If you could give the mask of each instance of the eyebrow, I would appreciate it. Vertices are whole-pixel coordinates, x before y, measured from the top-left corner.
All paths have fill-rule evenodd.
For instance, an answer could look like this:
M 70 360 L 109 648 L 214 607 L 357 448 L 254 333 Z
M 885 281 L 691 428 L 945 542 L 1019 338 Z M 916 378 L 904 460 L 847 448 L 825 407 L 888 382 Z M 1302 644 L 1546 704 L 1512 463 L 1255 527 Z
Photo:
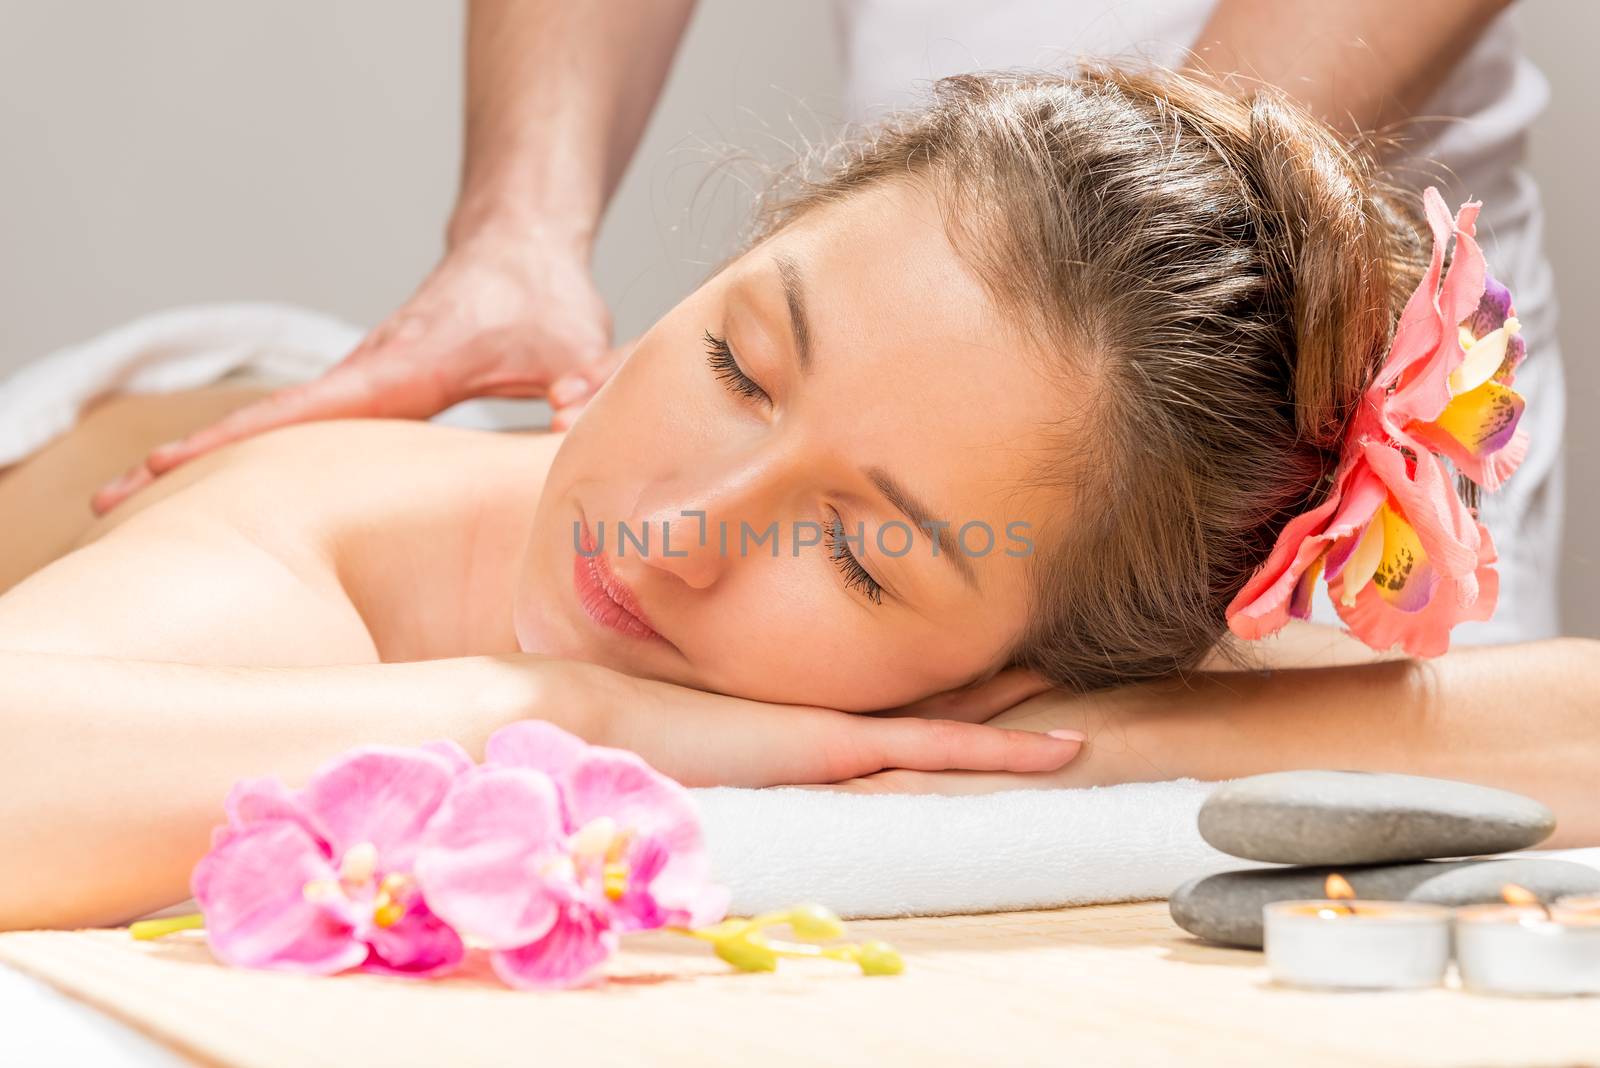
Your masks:
M 960 549 L 947 523 L 938 527 L 936 540 L 931 525 L 934 521 L 931 510 L 886 471 L 878 467 L 869 467 L 862 470 L 889 502 L 911 521 L 912 525 L 938 544 L 936 555 L 950 562 L 970 588 L 978 590 L 977 577 L 971 561 Z M 789 312 L 791 330 L 801 374 L 809 374 L 812 366 L 812 332 L 807 315 L 803 280 L 798 264 L 789 256 L 779 253 L 772 257 L 780 278 Z
M 773 259 L 779 275 L 789 311 L 790 325 L 801 374 L 809 374 L 812 362 L 811 331 L 806 309 L 804 288 L 798 264 L 790 257 L 781 253 L 774 255 Z
M 911 521 L 914 527 L 924 532 L 931 540 L 934 536 L 932 514 L 928 508 L 884 470 L 877 467 L 869 467 L 863 471 L 895 507 Z M 970 588 L 977 590 L 977 578 L 970 560 L 959 548 L 947 522 L 937 528 L 937 555 L 952 564 Z

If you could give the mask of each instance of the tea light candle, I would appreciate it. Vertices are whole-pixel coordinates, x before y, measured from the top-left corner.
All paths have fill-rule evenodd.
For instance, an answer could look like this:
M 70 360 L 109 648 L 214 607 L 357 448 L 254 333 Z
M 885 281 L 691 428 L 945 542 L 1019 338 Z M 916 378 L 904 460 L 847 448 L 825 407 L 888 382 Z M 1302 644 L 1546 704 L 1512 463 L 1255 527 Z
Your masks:
M 1421 903 L 1356 900 L 1347 880 L 1330 874 L 1326 886 L 1329 898 L 1272 902 L 1263 907 L 1264 947 L 1269 971 L 1275 981 L 1288 985 L 1319 988 L 1400 989 L 1434 986 L 1443 980 L 1450 958 L 1450 910 L 1442 906 Z
M 1475 992 L 1527 996 L 1553 996 L 1600 993 L 1600 903 L 1596 899 L 1568 898 L 1547 907 L 1525 888 L 1511 884 L 1502 889 L 1507 903 L 1461 907 L 1455 914 L 1455 951 L 1462 987 Z

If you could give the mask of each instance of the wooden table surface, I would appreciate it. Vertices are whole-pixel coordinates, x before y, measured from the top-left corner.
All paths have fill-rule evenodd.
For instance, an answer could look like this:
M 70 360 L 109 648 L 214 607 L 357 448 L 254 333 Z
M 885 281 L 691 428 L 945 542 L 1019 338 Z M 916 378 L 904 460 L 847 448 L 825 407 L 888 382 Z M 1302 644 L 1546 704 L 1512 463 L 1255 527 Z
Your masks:
M 1315 993 L 1278 988 L 1269 982 L 1259 953 L 1208 946 L 1173 926 L 1162 902 L 984 915 L 851 922 L 851 938 L 884 937 L 900 948 L 908 967 L 900 977 L 862 977 L 852 966 L 786 959 L 775 974 L 734 973 L 698 942 L 657 932 L 627 936 L 602 988 L 547 993 L 517 992 L 500 986 L 480 960 L 447 981 L 419 982 L 355 974 L 326 979 L 229 969 L 213 962 L 198 931 L 140 944 L 121 931 L 25 932 L 0 935 L 0 960 L 129 1023 L 197 1062 L 246 1068 L 291 1066 L 646 1065 L 1150 1065 L 1564 1065 L 1600 1063 L 1600 999 L 1503 999 L 1468 994 L 1448 986 L 1421 992 Z

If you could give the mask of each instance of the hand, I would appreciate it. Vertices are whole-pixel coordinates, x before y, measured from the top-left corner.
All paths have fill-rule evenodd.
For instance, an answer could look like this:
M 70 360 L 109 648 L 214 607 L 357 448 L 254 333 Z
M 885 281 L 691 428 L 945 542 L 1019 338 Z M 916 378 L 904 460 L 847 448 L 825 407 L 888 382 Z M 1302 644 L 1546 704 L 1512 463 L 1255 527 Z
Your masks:
M 1023 773 L 962 770 L 930 771 L 900 768 L 884 770 L 822 787 L 854 793 L 968 794 L 1025 789 L 1073 788 L 1173 777 L 1141 754 L 1142 744 L 1128 730 L 1149 719 L 1152 709 L 1176 706 L 1175 696 L 1153 687 L 1133 687 L 1080 696 L 1052 688 L 1043 678 L 1014 668 L 1000 673 L 977 692 L 969 709 L 989 727 L 1038 732 L 1068 731 L 1086 740 L 1080 757 L 1059 768 Z M 936 703 L 951 700 L 963 691 L 951 691 L 925 700 Z
M 635 677 L 582 661 L 561 661 L 543 700 L 590 727 L 583 732 L 589 741 L 634 750 L 655 767 L 689 786 L 763 786 L 836 782 L 895 767 L 931 771 L 958 769 L 1004 772 L 1038 772 L 1058 769 L 1078 755 L 1080 737 L 1059 738 L 1033 731 L 1004 729 L 956 720 L 858 714 L 811 706 L 770 704 Z
M 459 402 L 478 396 L 544 397 L 559 379 L 564 381 L 555 430 L 569 425 L 589 393 L 617 366 L 621 354 L 610 349 L 611 317 L 580 256 L 569 251 L 551 252 L 540 244 L 480 234 L 453 248 L 410 298 L 321 379 L 283 389 L 184 439 L 156 448 L 142 464 L 98 490 L 90 504 L 101 515 L 158 476 L 219 446 L 278 427 L 304 421 L 353 417 L 427 418 Z

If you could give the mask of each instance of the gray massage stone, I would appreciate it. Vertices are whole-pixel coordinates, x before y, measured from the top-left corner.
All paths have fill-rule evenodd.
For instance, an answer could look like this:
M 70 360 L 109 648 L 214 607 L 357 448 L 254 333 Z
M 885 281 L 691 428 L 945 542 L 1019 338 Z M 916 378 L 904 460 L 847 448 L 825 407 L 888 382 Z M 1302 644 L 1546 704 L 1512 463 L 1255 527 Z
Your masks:
M 1197 814 L 1200 834 L 1211 846 L 1236 857 L 1284 864 L 1369 864 L 1493 854 L 1529 847 L 1548 837 L 1556 827 L 1553 813 L 1543 804 L 1513 792 L 1468 783 L 1401 774 L 1348 771 L 1306 770 L 1263 774 L 1223 783 L 1208 797 Z
M 1323 898 L 1326 875 L 1336 871 L 1349 881 L 1360 899 L 1407 900 L 1454 906 L 1501 900 L 1501 887 L 1509 882 L 1521 885 L 1548 902 L 1567 894 L 1600 893 L 1600 870 L 1570 861 L 1528 858 L 1511 860 L 1470 860 L 1359 867 L 1318 866 L 1256 869 L 1221 873 L 1193 879 L 1177 889 L 1168 903 L 1173 920 L 1186 931 L 1213 942 L 1253 948 L 1262 947 L 1262 907 L 1278 900 Z

